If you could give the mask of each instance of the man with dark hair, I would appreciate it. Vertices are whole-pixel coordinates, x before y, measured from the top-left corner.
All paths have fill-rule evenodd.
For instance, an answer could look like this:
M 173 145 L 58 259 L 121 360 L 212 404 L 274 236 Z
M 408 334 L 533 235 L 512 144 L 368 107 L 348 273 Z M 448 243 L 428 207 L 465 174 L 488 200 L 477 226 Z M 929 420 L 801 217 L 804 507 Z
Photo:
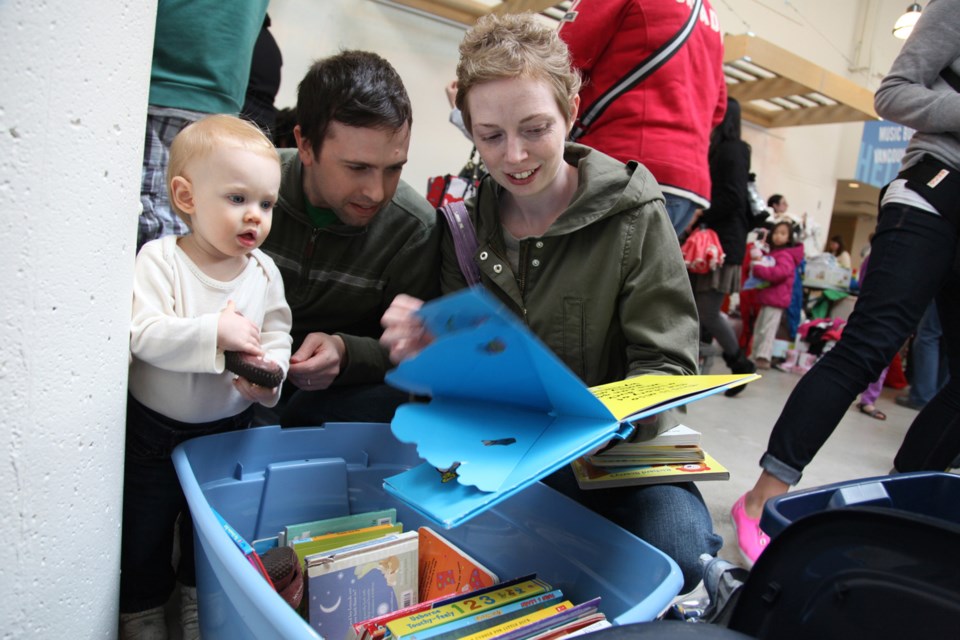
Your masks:
M 401 78 L 386 60 L 370 52 L 347 51 L 314 63 L 299 85 L 294 132 L 297 148 L 281 150 L 282 180 L 271 233 L 262 248 L 279 266 L 293 317 L 293 355 L 282 399 L 280 421 L 285 426 L 308 426 L 330 421 L 389 422 L 396 407 L 406 399 L 406 395 L 383 384 L 384 374 L 391 366 L 387 352 L 378 344 L 381 316 L 397 294 L 417 291 L 418 297 L 435 298 L 439 290 L 439 235 L 435 212 L 425 199 L 399 178 L 408 154 L 413 111 Z

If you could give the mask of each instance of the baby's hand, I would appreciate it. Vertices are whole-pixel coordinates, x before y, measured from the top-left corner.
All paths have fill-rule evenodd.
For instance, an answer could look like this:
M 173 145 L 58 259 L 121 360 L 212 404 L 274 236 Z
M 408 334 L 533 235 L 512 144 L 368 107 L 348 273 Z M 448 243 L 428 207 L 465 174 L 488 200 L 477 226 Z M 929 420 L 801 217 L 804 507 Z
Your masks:
M 279 386 L 272 388 L 265 387 L 254 384 L 242 377 L 238 377 L 234 379 L 234 385 L 243 397 L 252 402 L 263 404 L 266 406 L 272 404 L 280 390 Z
M 222 351 L 238 351 L 258 356 L 264 355 L 260 343 L 260 331 L 256 325 L 236 311 L 234 302 L 230 300 L 220 315 L 218 322 L 217 341 L 217 348 Z

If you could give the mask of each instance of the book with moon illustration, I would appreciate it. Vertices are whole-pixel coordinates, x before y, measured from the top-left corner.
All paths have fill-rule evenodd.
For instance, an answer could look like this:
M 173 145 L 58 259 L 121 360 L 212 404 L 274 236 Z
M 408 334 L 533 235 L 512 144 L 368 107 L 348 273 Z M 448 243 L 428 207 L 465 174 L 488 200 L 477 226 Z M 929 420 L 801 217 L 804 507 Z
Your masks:
M 418 588 L 418 554 L 419 538 L 417 532 L 413 531 L 397 536 L 378 545 L 360 546 L 351 550 L 333 551 L 326 555 L 316 553 L 307 559 L 307 585 L 309 625 L 327 640 L 343 640 L 353 636 L 353 624 L 390 611 L 416 604 Z

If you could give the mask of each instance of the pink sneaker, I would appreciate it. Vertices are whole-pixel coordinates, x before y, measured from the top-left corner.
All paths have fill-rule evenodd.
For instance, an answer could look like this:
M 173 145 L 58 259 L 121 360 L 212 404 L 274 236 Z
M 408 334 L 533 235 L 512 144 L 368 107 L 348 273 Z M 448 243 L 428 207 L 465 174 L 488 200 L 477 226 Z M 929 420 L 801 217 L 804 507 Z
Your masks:
M 745 510 L 745 493 L 736 501 L 731 510 L 731 518 L 737 537 L 738 547 L 744 559 L 751 568 L 759 556 L 770 542 L 769 536 L 761 531 L 759 525 L 759 518 L 755 519 L 749 517 Z

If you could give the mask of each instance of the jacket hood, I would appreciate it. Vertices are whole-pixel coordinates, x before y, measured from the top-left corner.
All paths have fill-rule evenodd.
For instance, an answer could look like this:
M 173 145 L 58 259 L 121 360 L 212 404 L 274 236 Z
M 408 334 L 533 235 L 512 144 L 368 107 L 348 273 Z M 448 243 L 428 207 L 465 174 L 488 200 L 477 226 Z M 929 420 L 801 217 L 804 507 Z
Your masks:
M 773 248 L 772 251 L 781 252 L 785 252 L 793 258 L 794 266 L 799 265 L 804 259 L 804 245 L 799 243 L 790 247 Z
M 543 237 L 564 235 L 588 226 L 599 220 L 618 214 L 655 200 L 664 200 L 659 186 L 652 174 L 642 165 L 635 161 L 625 164 L 591 147 L 569 142 L 565 144 L 564 161 L 578 169 L 578 187 L 568 207 L 546 232 Z M 503 187 L 494 183 L 497 197 L 502 193 Z M 624 187 L 624 175 L 629 179 Z

